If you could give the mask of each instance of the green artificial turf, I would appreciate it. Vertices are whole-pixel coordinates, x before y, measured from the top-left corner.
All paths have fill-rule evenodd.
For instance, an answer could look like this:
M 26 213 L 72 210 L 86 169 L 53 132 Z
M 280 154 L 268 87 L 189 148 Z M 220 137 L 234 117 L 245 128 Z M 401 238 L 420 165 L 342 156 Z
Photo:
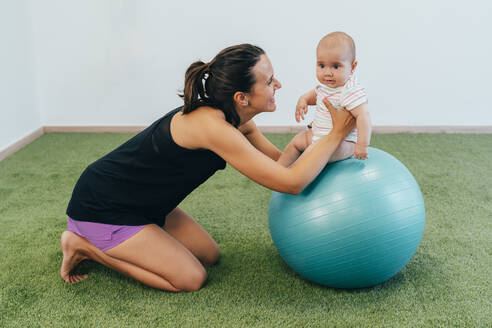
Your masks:
M 427 221 L 424 236 L 417 253 L 403 270 L 389 281 L 372 288 L 356 290 L 337 290 L 317 285 L 301 278 L 284 263 L 276 251 L 269 234 L 267 213 L 270 191 L 249 180 L 230 167 L 216 174 L 187 198 L 181 206 L 209 231 L 221 247 L 221 259 L 219 264 L 207 270 L 209 275 L 207 284 L 198 292 L 176 294 L 151 289 L 98 264 L 85 269 L 90 278 L 74 285 L 68 285 L 58 276 L 62 255 L 58 239 L 66 226 L 65 209 L 76 180 L 87 165 L 129 138 L 129 134 L 47 134 L 0 163 L 0 327 L 123 327 L 128 326 L 151 327 L 492 327 L 492 297 L 491 281 L 492 255 L 492 135 L 450 135 L 446 134 L 374 135 L 372 145 L 392 154 L 405 164 L 414 175 L 423 192 L 427 213 Z M 293 135 L 268 135 L 279 148 L 285 145 Z

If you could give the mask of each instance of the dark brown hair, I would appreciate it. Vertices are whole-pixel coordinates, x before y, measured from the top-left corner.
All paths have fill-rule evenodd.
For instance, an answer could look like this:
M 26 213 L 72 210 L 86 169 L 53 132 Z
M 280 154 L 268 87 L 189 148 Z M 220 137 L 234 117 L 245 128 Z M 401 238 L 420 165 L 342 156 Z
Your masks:
M 260 56 L 265 53 L 261 48 L 250 44 L 241 44 L 234 46 L 228 47 L 217 54 L 213 60 L 208 63 L 197 61 L 190 65 L 185 74 L 185 83 L 183 92 L 178 95 L 184 99 L 183 113 L 186 114 L 201 106 L 210 106 L 219 109 L 223 111 L 228 122 L 237 127 L 241 121 L 236 111 L 233 95 L 238 91 L 248 93 L 256 81 L 252 71 L 252 69 L 259 60 Z

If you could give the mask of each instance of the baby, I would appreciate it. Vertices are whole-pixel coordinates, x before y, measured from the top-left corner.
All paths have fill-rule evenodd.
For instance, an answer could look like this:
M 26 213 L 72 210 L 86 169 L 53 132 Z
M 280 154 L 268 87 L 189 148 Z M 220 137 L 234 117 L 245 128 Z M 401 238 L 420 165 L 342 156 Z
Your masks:
M 316 53 L 317 58 L 316 71 L 316 76 L 321 85 L 301 96 L 298 101 L 295 116 L 298 123 L 308 111 L 308 105 L 317 105 L 311 129 L 296 136 L 294 140 L 294 148 L 287 148 L 278 161 L 287 167 L 294 162 L 308 146 L 330 132 L 332 128 L 332 120 L 328 109 L 323 102 L 323 98 L 327 100 L 337 109 L 346 109 L 356 118 L 356 127 L 340 145 L 329 161 L 332 162 L 342 160 L 353 156 L 358 159 L 368 159 L 368 148 L 371 136 L 371 124 L 369 115 L 365 88 L 358 84 L 353 73 L 358 64 L 355 58 L 355 45 L 353 39 L 344 32 L 333 32 L 322 38 L 318 45 Z

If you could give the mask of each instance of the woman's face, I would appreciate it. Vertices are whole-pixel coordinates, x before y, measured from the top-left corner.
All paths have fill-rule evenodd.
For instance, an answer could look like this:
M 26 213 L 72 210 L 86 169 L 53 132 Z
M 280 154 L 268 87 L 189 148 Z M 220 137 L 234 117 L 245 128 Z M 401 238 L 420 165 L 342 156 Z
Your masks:
M 248 105 L 258 111 L 256 112 L 272 112 L 276 110 L 275 97 L 275 91 L 281 87 L 280 83 L 273 75 L 273 68 L 270 61 L 267 56 L 263 54 L 252 70 L 255 77 L 256 81 L 248 95 Z

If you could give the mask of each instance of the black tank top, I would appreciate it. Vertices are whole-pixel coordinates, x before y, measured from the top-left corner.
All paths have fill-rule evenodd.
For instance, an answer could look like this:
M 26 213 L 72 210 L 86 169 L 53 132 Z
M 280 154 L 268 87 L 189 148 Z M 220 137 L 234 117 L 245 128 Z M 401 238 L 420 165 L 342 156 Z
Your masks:
M 192 150 L 181 147 L 174 142 L 170 132 L 170 123 L 172 118 L 182 107 L 173 110 L 119 147 L 88 166 L 82 174 L 76 184 L 67 209 L 68 216 L 76 220 L 118 225 L 141 225 L 153 223 L 163 226 L 167 214 L 173 210 L 186 196 L 220 169 L 224 169 L 226 164 L 224 160 L 212 151 L 206 150 Z

